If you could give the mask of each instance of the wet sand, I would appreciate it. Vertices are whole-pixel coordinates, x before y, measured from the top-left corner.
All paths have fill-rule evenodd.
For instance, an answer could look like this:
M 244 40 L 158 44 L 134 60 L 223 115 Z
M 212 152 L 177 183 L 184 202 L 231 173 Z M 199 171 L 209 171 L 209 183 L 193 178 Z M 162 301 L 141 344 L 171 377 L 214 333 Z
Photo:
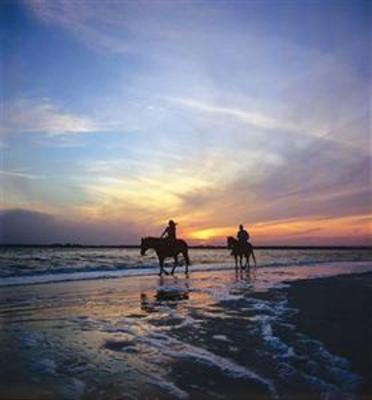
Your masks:
M 154 276 L 47 284 L 1 289 L 0 324 L 0 399 L 175 399 L 298 399 L 337 400 L 352 399 L 355 393 L 365 400 L 371 395 L 370 379 L 371 373 L 371 273 L 293 282 L 272 289 L 260 274 L 236 274 L 232 271 L 193 273 L 188 279 L 182 274 L 161 279 Z M 297 274 L 305 274 L 302 267 Z M 279 281 L 280 271 L 274 275 Z
M 366 399 L 372 399 L 372 273 L 366 273 L 357 275 L 317 279 L 295 282 L 287 289 L 289 306 L 297 308 L 298 312 L 293 319 L 299 330 L 308 335 L 324 343 L 329 351 L 350 360 L 352 370 L 363 378 L 363 383 L 358 392 L 360 397 Z

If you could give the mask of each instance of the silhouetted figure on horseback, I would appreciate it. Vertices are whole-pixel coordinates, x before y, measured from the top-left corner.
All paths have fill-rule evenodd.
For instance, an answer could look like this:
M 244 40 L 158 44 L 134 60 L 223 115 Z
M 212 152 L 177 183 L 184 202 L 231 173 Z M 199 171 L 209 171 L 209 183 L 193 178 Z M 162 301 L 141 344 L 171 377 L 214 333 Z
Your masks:
M 227 242 L 228 248 L 232 250 L 231 253 L 235 258 L 235 265 L 237 269 L 238 263 L 238 257 L 239 259 L 239 264 L 241 268 L 244 268 L 242 264 L 242 259 L 244 255 L 246 259 L 245 266 L 250 267 L 250 256 L 252 256 L 256 267 L 256 260 L 252 245 L 249 241 L 250 236 L 247 230 L 245 230 L 243 225 L 239 225 L 239 230 L 237 234 L 237 239 L 230 237 L 227 238 Z
M 240 249 L 242 252 L 247 249 L 250 245 L 249 240 L 250 236 L 246 229 L 245 231 L 243 224 L 239 226 L 239 230 L 237 233 L 237 238 L 239 243 Z
M 177 224 L 172 220 L 171 219 L 168 223 L 168 225 L 165 229 L 160 237 L 170 241 L 176 241 L 176 226 Z
M 158 257 L 160 269 L 159 276 L 164 272 L 168 276 L 168 272 L 164 269 L 164 259 L 170 257 L 174 258 L 174 265 L 171 274 L 173 274 L 178 264 L 178 254 L 182 254 L 184 258 L 185 262 L 185 273 L 188 274 L 188 266 L 190 265 L 190 261 L 188 255 L 188 246 L 186 242 L 181 239 L 177 239 L 176 234 L 176 223 L 172 220 L 170 220 L 167 227 L 162 234 L 160 238 L 147 237 L 141 239 L 141 255 L 145 254 L 146 250 L 151 248 L 154 249 Z

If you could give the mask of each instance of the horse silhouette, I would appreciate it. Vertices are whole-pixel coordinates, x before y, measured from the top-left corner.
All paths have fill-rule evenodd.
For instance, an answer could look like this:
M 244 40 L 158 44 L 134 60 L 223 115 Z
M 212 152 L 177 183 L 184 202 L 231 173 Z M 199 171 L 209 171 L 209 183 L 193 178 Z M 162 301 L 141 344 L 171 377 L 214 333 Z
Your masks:
M 238 265 L 238 258 L 239 260 L 239 266 L 244 269 L 246 267 L 250 268 L 250 255 L 253 258 L 255 266 L 257 265 L 253 247 L 248 241 L 245 246 L 241 246 L 241 245 L 238 240 L 231 236 L 227 238 L 227 248 L 232 250 L 231 254 L 234 256 L 235 260 L 235 266 L 237 269 Z M 245 256 L 246 262 L 244 266 L 243 267 L 242 262 L 243 256 Z
M 183 240 L 179 239 L 175 240 L 171 240 L 152 237 L 141 238 L 141 255 L 145 255 L 146 251 L 149 249 L 154 249 L 158 257 L 160 270 L 159 275 L 162 275 L 162 273 L 169 274 L 164 268 L 164 262 L 166 258 L 174 258 L 174 265 L 171 272 L 173 276 L 175 269 L 178 265 L 178 255 L 181 254 L 183 255 L 185 262 L 185 274 L 188 274 L 188 269 L 190 262 L 188 255 L 188 247 L 187 243 Z

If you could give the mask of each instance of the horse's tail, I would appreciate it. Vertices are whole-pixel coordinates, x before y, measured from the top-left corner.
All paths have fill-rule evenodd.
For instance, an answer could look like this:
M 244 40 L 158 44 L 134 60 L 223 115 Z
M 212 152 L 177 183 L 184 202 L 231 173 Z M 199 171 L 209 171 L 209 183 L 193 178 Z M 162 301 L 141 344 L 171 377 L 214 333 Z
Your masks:
M 251 251 L 255 266 L 256 268 L 257 264 L 256 259 L 253 247 L 251 244 Z

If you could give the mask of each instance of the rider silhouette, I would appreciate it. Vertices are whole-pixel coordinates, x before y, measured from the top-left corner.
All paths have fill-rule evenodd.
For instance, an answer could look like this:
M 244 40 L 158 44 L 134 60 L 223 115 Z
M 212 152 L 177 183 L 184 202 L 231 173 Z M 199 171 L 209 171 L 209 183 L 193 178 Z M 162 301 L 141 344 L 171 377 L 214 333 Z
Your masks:
M 176 226 L 177 224 L 172 220 L 171 219 L 168 223 L 168 225 L 164 231 L 161 236 L 161 238 L 165 237 L 165 239 L 172 241 L 176 241 Z
M 243 249 L 249 246 L 249 242 L 248 241 L 250 237 L 249 233 L 245 230 L 243 225 L 239 225 L 239 230 L 237 234 L 237 238 L 239 242 L 240 248 Z

